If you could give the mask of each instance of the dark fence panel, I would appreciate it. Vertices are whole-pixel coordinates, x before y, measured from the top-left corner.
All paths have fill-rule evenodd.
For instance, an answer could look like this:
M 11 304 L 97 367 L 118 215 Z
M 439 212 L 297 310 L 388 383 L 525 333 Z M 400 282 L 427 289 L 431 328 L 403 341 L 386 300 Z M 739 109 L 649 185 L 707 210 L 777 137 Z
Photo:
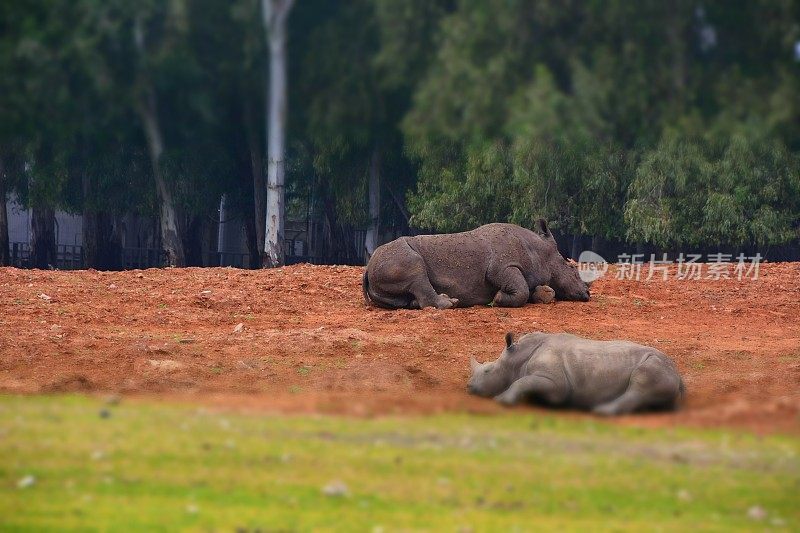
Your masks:
M 365 264 L 364 247 L 366 235 L 366 230 L 353 230 L 353 237 L 354 245 L 352 249 L 325 256 L 308 254 L 309 247 L 307 241 L 296 239 L 286 239 L 284 247 L 285 253 L 285 263 L 289 265 L 303 263 L 326 265 L 344 265 L 359 266 Z
M 241 268 L 246 269 L 251 268 L 250 263 L 250 257 L 248 253 L 228 252 L 209 252 L 206 256 L 206 261 L 208 266 Z
M 363 259 L 359 258 L 349 258 L 310 256 L 286 256 L 285 261 L 285 265 L 290 265 L 306 263 L 321 265 L 340 265 L 361 266 L 365 265 Z
M 56 268 L 62 270 L 74 270 L 84 268 L 84 264 L 83 247 L 78 245 L 57 245 L 56 260 Z
M 29 266 L 30 252 L 30 248 L 29 244 L 20 242 L 10 242 L 11 262 L 11 266 L 22 268 Z
M 134 269 L 158 268 L 166 266 L 167 262 L 167 258 L 166 254 L 163 250 L 151 248 L 123 248 L 122 255 L 122 265 L 124 270 Z

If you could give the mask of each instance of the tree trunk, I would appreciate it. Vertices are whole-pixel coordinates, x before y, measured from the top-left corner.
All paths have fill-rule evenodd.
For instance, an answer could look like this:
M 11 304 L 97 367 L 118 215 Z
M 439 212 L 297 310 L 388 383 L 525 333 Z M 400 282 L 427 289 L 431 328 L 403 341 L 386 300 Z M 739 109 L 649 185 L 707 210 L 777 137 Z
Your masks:
M 286 48 L 287 18 L 294 0 L 262 0 L 262 7 L 269 48 L 269 89 L 266 121 L 268 166 L 267 173 L 267 194 L 265 244 L 266 266 L 274 267 L 284 265 L 284 201 L 286 116 L 287 110 L 287 59 Z
M 685 33 L 686 18 L 687 14 L 685 9 L 683 9 L 679 2 L 672 1 L 666 8 L 670 14 L 666 26 L 667 38 L 672 55 L 671 67 L 672 73 L 672 98 L 675 103 L 680 104 L 682 103 L 687 82 L 686 49 L 687 39 Z
M 117 217 L 108 213 L 100 213 L 100 226 L 101 230 L 100 235 L 102 236 L 100 252 L 100 265 L 102 269 L 109 270 L 117 270 L 122 268 L 122 240 L 121 236 L 122 232 Z
M 222 254 L 226 251 L 225 232 L 225 225 L 227 222 L 228 217 L 227 210 L 227 197 L 223 194 L 220 200 L 219 208 L 218 212 L 220 221 L 218 225 L 217 248 L 217 260 L 218 266 L 224 266 Z
M 91 185 L 89 175 L 85 173 L 81 176 L 83 195 L 83 211 L 82 232 L 84 263 L 84 267 L 97 269 L 101 268 L 100 263 L 100 239 L 101 227 L 100 215 L 90 205 Z
M 248 264 L 249 268 L 259 268 L 261 260 L 261 252 L 258 239 L 256 226 L 259 219 L 248 216 L 243 217 L 248 250 Z M 263 223 L 265 219 L 260 219 Z
M 159 220 L 162 245 L 167 255 L 167 261 L 169 266 L 181 267 L 186 265 L 185 253 L 181 242 L 178 217 L 170 191 L 163 177 L 160 164 L 160 160 L 164 150 L 163 143 L 157 119 L 151 106 L 147 105 L 147 109 L 143 109 L 141 114 L 145 127 L 153 173 L 156 185 L 157 194 L 159 199 Z M 152 93 L 150 100 L 154 100 Z
M 106 213 L 89 210 L 83 210 L 83 246 L 85 267 L 100 270 L 115 270 L 121 268 L 122 254 L 122 249 L 119 236 L 114 217 Z
M 4 162 L 0 155 L 0 266 L 10 266 L 11 261 L 9 243 L 9 233 L 7 209 L 7 189 Z
M 327 192 L 327 188 L 323 193 L 323 205 L 325 217 L 325 232 L 323 250 L 322 255 L 327 259 L 335 261 L 341 256 L 346 246 L 342 230 L 339 224 L 334 201 Z
M 398 196 L 388 183 L 387 183 L 385 187 L 396 206 L 403 217 L 406 225 L 410 228 L 410 214 L 406 208 L 402 200 Z
M 42 269 L 55 268 L 57 263 L 56 258 L 55 213 L 52 207 L 46 207 L 34 206 L 32 210 L 31 227 L 32 232 L 30 262 L 32 267 Z
M 160 160 L 164 150 L 163 142 L 157 118 L 155 114 L 155 97 L 151 90 L 146 102 L 141 109 L 141 117 L 144 124 L 160 208 L 159 219 L 162 245 L 167 255 L 167 261 L 169 266 L 181 267 L 186 265 L 186 259 L 180 236 L 178 216 L 174 204 L 171 193 L 163 177 L 160 164 Z
M 592 236 L 591 247 L 591 251 L 595 253 L 599 254 L 603 245 L 603 236 L 596 234 Z
M 577 261 L 581 252 L 582 244 L 582 236 L 578 234 L 574 234 L 572 241 L 571 258 Z
M 155 92 L 149 79 L 142 72 L 139 81 L 142 94 L 137 106 L 140 117 L 142 121 L 147 142 L 160 208 L 160 229 L 162 245 L 167 255 L 167 262 L 169 266 L 186 266 L 186 260 L 179 229 L 179 220 L 171 193 L 164 179 L 160 163 L 164 150 L 164 144 L 157 112 L 157 100 Z M 134 29 L 134 39 L 142 64 L 146 55 L 144 43 L 144 32 L 141 18 L 137 18 Z
M 245 101 L 243 121 L 248 154 L 247 161 L 241 161 L 242 184 L 250 183 L 253 188 L 252 202 L 247 202 L 239 208 L 239 214 L 243 221 L 248 252 L 248 268 L 260 268 L 262 264 L 262 258 L 264 250 L 266 214 L 266 186 L 262 169 L 262 159 L 259 139 L 251 120 L 252 112 L 252 107 Z
M 266 182 L 263 169 L 263 158 L 260 146 L 261 141 L 252 120 L 253 111 L 249 99 L 245 98 L 244 117 L 245 130 L 250 158 L 250 167 L 253 186 L 254 213 L 255 217 L 254 221 L 246 223 L 246 227 L 251 228 L 254 233 L 255 249 L 252 248 L 251 238 L 248 233 L 248 243 L 250 255 L 250 268 L 260 268 L 264 252 L 266 215 Z M 251 217 L 245 217 L 246 221 Z
M 368 189 L 369 201 L 369 209 L 370 223 L 366 234 L 365 243 L 365 261 L 368 261 L 374 252 L 378 245 L 379 238 L 380 206 L 380 154 L 377 148 L 373 152 L 370 163 Z
M 84 266 L 87 268 L 102 269 L 100 262 L 99 242 L 100 238 L 99 236 L 101 223 L 99 214 L 88 210 L 84 210 L 82 223 L 83 225 L 83 246 Z
M 185 233 L 184 250 L 186 262 L 186 266 L 203 266 L 203 254 L 202 252 L 205 221 L 205 217 L 198 215 L 194 215 L 189 220 Z
M 212 224 L 207 221 L 205 222 L 201 245 L 202 263 L 203 267 L 215 266 L 213 258 L 215 254 L 215 241 L 218 228 L 218 225 Z

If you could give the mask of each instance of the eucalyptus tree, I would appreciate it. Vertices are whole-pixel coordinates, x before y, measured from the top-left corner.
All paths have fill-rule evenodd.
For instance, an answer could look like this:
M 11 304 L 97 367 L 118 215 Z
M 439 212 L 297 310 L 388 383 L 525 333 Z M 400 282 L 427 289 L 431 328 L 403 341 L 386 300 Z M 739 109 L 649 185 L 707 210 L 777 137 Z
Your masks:
M 415 86 L 412 108 L 402 122 L 407 143 L 419 166 L 418 187 L 410 202 L 416 224 L 450 232 L 501 219 L 528 225 L 539 215 L 553 219 L 555 227 L 578 238 L 586 234 L 664 244 L 690 239 L 694 242 L 786 242 L 797 237 L 799 215 L 794 199 L 798 130 L 798 62 L 793 52 L 800 35 L 796 22 L 800 4 L 795 1 L 726 5 L 689 0 L 672 4 L 660 2 L 539 2 L 462 0 L 441 20 L 433 62 Z
M 450 2 L 435 1 L 361 0 L 339 4 L 315 0 L 305 0 L 294 9 L 292 28 L 295 99 L 290 114 L 292 153 L 296 161 L 291 170 L 292 187 L 302 187 L 312 198 L 313 206 L 324 217 L 326 234 L 326 254 L 347 257 L 370 255 L 379 242 L 381 227 L 409 224 L 404 198 L 406 190 L 413 187 L 416 177 L 416 167 L 406 156 L 404 140 L 398 124 L 409 108 L 412 89 L 428 64 L 438 22 Z M 367 227 L 364 249 L 356 249 L 353 230 L 357 227 Z
M 265 244 L 266 265 L 271 267 L 283 265 L 285 258 L 284 244 L 285 190 L 286 121 L 288 94 L 287 67 L 287 21 L 295 0 L 262 0 L 262 12 L 269 52 L 269 87 L 267 95 L 268 102 L 266 118 L 267 146 L 267 194 Z
M 2 9 L 3 30 L 0 39 L 0 61 L 3 65 L 2 98 L 0 105 L 0 123 L 0 156 L 3 160 L 2 190 L 11 185 L 19 200 L 32 210 L 31 223 L 31 265 L 44 269 L 56 264 L 55 208 L 67 206 L 63 196 L 67 181 L 68 145 L 75 132 L 76 109 L 71 102 L 70 73 L 74 70 L 78 43 L 63 46 L 79 13 L 68 3 L 58 0 L 31 0 L 5 5 Z M 0 241 L 7 241 L 7 230 L 0 221 Z

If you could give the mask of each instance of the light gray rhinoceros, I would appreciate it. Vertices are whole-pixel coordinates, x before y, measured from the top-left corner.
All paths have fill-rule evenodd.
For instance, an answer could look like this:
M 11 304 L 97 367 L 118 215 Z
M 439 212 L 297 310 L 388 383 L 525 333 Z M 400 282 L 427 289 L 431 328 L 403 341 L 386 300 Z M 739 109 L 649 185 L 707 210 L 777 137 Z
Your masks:
M 506 405 L 514 405 L 526 399 L 554 406 L 567 406 L 591 410 L 600 415 L 619 415 L 647 408 L 675 408 L 684 393 L 684 384 L 672 360 L 657 349 L 622 340 L 604 341 L 592 340 L 568 334 L 551 334 L 536 332 L 522 336 L 516 343 L 511 333 L 506 334 L 506 348 L 496 361 L 481 364 L 472 358 L 472 375 L 467 386 L 470 393 L 485 397 L 492 397 Z
M 451 234 L 404 237 L 378 247 L 369 261 L 363 276 L 363 293 L 366 301 L 385 308 L 460 307 L 489 304 L 507 307 L 519 307 L 527 303 L 541 301 L 540 297 L 551 289 L 541 288 L 547 286 L 554 290 L 556 299 L 585 301 L 589 300 L 589 287 L 580 277 L 578 269 L 566 261 L 559 252 L 555 241 L 544 220 L 539 220 L 540 234 L 512 224 L 496 223 L 488 224 L 471 231 Z

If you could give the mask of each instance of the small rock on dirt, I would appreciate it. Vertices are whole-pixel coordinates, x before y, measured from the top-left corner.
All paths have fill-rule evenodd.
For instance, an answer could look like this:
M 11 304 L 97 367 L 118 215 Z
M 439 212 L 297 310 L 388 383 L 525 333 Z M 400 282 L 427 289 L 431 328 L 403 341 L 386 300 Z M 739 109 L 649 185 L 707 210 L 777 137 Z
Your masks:
M 32 486 L 36 483 L 36 477 L 32 475 L 27 475 L 18 480 L 17 485 L 18 488 L 23 489 L 28 488 Z
M 118 405 L 121 401 L 122 397 L 118 394 L 110 394 L 106 396 L 105 395 L 104 402 L 108 405 Z
M 349 494 L 348 487 L 341 481 L 337 480 L 325 485 L 322 489 L 323 494 L 327 496 L 334 497 L 344 497 Z
M 244 325 L 243 323 L 239 323 L 233 328 L 233 332 L 236 333 L 240 333 L 243 331 Z
M 753 520 L 760 521 L 767 517 L 767 513 L 765 509 L 759 505 L 755 505 L 750 507 L 747 512 L 747 517 Z
M 170 359 L 157 360 L 155 359 L 148 359 L 149 364 L 155 368 L 166 370 L 176 370 L 181 368 L 184 366 L 181 362 Z

